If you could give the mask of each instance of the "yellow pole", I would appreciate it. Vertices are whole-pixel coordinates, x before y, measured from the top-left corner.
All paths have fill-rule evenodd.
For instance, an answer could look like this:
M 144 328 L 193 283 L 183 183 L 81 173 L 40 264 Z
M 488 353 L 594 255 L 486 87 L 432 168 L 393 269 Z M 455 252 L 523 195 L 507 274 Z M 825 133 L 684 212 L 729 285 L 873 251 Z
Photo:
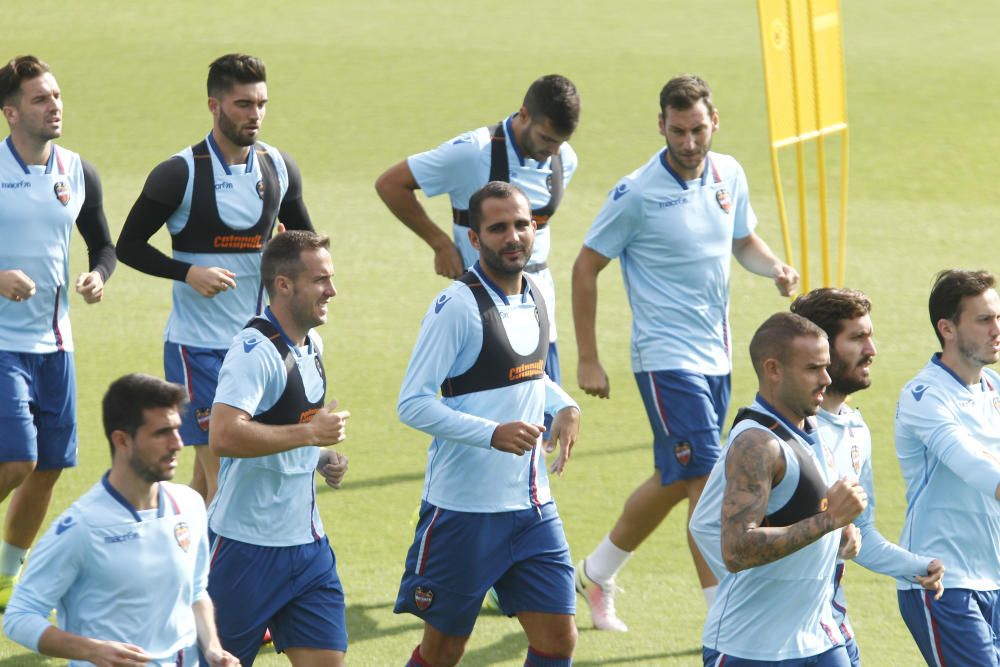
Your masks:
M 799 271 L 801 276 L 802 292 L 809 291 L 809 263 L 807 221 L 807 208 L 805 184 L 805 159 L 801 125 L 799 114 L 800 103 L 799 96 L 801 77 L 798 71 L 795 44 L 794 14 L 792 4 L 793 0 L 786 0 L 787 15 L 789 19 L 789 28 L 788 33 L 793 79 L 793 104 L 797 138 L 796 147 L 797 177 L 798 181 L 797 186 L 799 210 L 799 222 L 801 255 Z
M 847 232 L 848 173 L 848 128 L 846 123 L 842 129 L 841 162 L 841 182 L 840 205 L 839 236 L 838 271 L 838 286 L 843 286 L 845 280 L 846 270 Z
M 772 143 L 771 148 L 771 156 L 772 170 L 777 198 L 779 218 L 781 227 L 786 260 L 789 265 L 794 265 L 794 259 L 785 203 L 782 186 L 780 172 L 778 153 L 777 147 Z
M 825 143 L 823 131 L 825 125 L 822 116 L 822 104 L 818 58 L 814 36 L 815 20 L 813 0 L 808 0 L 809 35 L 815 108 L 816 127 L 819 132 L 816 139 L 818 176 L 818 206 L 820 221 L 820 237 L 823 286 L 830 286 L 830 255 L 828 221 L 826 176 L 825 163 Z

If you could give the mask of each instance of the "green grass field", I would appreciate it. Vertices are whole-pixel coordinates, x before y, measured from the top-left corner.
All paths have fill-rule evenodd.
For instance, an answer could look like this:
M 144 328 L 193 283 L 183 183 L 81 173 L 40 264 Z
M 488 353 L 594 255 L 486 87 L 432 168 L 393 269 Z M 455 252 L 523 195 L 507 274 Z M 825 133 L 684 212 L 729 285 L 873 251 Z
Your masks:
M 305 197 L 317 227 L 333 237 L 338 290 L 324 335 L 331 392 L 353 415 L 346 444 L 352 467 L 342 490 L 318 492 L 347 593 L 351 665 L 401 666 L 420 637 L 420 622 L 391 612 L 421 488 L 427 437 L 403 427 L 394 416 L 399 384 L 423 311 L 444 282 L 433 274 L 431 252 L 384 209 L 371 184 L 390 163 L 516 110 L 528 83 L 542 73 L 561 72 L 574 80 L 584 97 L 582 123 L 573 141 L 582 163 L 555 222 L 553 260 L 561 300 L 558 314 L 564 377 L 584 409 L 581 437 L 569 472 L 553 484 L 575 558 L 583 557 L 610 528 L 628 492 L 651 472 L 650 432 L 628 365 L 629 314 L 617 269 L 606 271 L 600 283 L 599 341 L 612 384 L 612 400 L 599 402 L 575 390 L 575 347 L 568 299 L 570 268 L 586 230 L 611 186 L 662 146 L 656 127 L 657 95 L 665 80 L 684 71 L 698 72 L 713 85 L 722 123 L 714 148 L 738 157 L 748 173 L 762 236 L 781 248 L 771 177 L 755 2 L 678 3 L 649 0 L 544 2 L 507 6 L 475 0 L 411 3 L 385 0 L 277 3 L 196 2 L 146 3 L 7 0 L 0 21 L 0 58 L 31 52 L 49 61 L 62 87 L 66 105 L 63 143 L 93 161 L 103 177 L 106 209 L 114 238 L 151 167 L 172 153 L 200 139 L 210 127 L 203 86 L 208 63 L 220 54 L 240 50 L 260 55 L 268 65 L 270 101 L 262 138 L 295 155 L 305 178 Z M 927 0 L 844 3 L 842 10 L 851 134 L 848 283 L 872 296 L 878 349 L 873 388 L 857 397 L 874 434 L 879 529 L 896 539 L 906 504 L 892 444 L 892 416 L 899 387 L 924 364 L 936 344 L 926 318 L 926 298 L 933 273 L 950 266 L 996 269 L 997 199 L 1000 99 L 993 88 L 998 5 L 982 0 L 947 5 Z M 96 481 L 108 464 L 98 404 L 108 381 L 131 370 L 161 374 L 162 330 L 169 307 L 169 285 L 120 265 L 100 306 L 72 305 L 79 381 L 80 466 L 63 474 L 52 508 L 53 517 Z M 596 633 L 584 607 L 576 665 L 700 665 L 700 633 L 705 609 L 688 555 L 679 511 L 638 552 L 622 575 L 619 611 L 632 630 L 625 635 Z M 851 564 L 846 579 L 851 613 L 867 665 L 917 665 L 921 660 L 897 612 L 894 583 Z M 767 315 L 788 306 L 768 282 L 735 268 L 732 305 L 735 335 L 734 408 L 750 400 L 755 386 L 745 350 L 750 334 Z M 526 644 L 515 621 L 487 614 L 479 620 L 463 665 L 521 665 Z M 51 664 L 0 638 L 0 666 Z M 84 269 L 83 242 L 75 236 L 72 272 Z M 439 221 L 447 220 L 447 202 L 435 199 L 428 206 Z M 256 664 L 287 664 L 268 651 Z M 177 479 L 189 479 L 190 453 Z

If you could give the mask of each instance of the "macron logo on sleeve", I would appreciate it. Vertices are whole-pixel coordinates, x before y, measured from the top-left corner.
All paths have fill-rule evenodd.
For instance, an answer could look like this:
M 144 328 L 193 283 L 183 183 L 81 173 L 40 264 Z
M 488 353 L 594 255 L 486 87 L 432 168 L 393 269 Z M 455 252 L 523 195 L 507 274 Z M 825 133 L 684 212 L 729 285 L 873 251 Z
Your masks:
M 62 519 L 56 526 L 56 535 L 60 535 L 67 530 L 75 525 L 75 521 L 72 516 L 67 516 Z
M 919 385 L 910 390 L 912 394 L 917 403 L 921 400 L 925 392 L 929 387 L 926 385 Z
M 628 185 L 623 183 L 618 185 L 612 192 L 612 196 L 614 201 L 619 200 L 623 196 L 628 193 L 629 189 Z
M 434 304 L 435 314 L 438 314 L 446 304 L 447 302 L 451 300 L 451 297 L 446 295 L 441 295 Z
M 252 340 L 247 340 L 243 342 L 243 348 L 246 353 L 250 353 L 254 348 L 256 346 L 261 342 L 261 339 L 250 339 Z

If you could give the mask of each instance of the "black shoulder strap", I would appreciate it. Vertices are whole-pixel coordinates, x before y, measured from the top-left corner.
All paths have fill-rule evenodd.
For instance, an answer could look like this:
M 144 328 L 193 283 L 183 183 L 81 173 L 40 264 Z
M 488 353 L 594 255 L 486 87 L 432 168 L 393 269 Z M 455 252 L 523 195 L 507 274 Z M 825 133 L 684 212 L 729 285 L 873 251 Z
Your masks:
M 748 407 L 744 407 L 739 409 L 732 425 L 734 427 L 742 421 L 749 419 L 756 422 L 761 425 L 774 432 L 777 437 L 787 442 L 797 442 L 791 432 L 775 418 L 771 416 Z
M 266 318 L 255 317 L 248 322 L 244 328 L 252 328 L 257 330 L 263 334 L 274 346 L 285 364 L 286 371 L 290 373 L 297 368 L 294 356 L 278 330 L 271 321 Z
M 503 121 L 494 125 L 489 126 L 488 129 L 492 137 L 491 146 L 491 163 L 489 181 L 496 181 L 509 182 L 510 175 L 509 164 L 506 145 L 506 140 Z

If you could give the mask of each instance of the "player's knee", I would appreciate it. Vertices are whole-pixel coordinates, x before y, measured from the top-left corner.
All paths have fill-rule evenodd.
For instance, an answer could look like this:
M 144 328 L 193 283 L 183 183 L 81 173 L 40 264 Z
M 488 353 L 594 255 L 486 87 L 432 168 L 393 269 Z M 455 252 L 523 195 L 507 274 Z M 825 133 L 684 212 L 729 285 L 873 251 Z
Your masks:
M 420 646 L 420 653 L 422 658 L 433 667 L 453 667 L 458 664 L 463 655 L 467 638 L 463 637 L 447 637 L 433 642 L 423 641 Z
M 11 461 L 9 462 L 0 463 L 0 500 L 6 497 L 9 493 L 22 484 L 35 469 L 36 463 L 33 461 Z

